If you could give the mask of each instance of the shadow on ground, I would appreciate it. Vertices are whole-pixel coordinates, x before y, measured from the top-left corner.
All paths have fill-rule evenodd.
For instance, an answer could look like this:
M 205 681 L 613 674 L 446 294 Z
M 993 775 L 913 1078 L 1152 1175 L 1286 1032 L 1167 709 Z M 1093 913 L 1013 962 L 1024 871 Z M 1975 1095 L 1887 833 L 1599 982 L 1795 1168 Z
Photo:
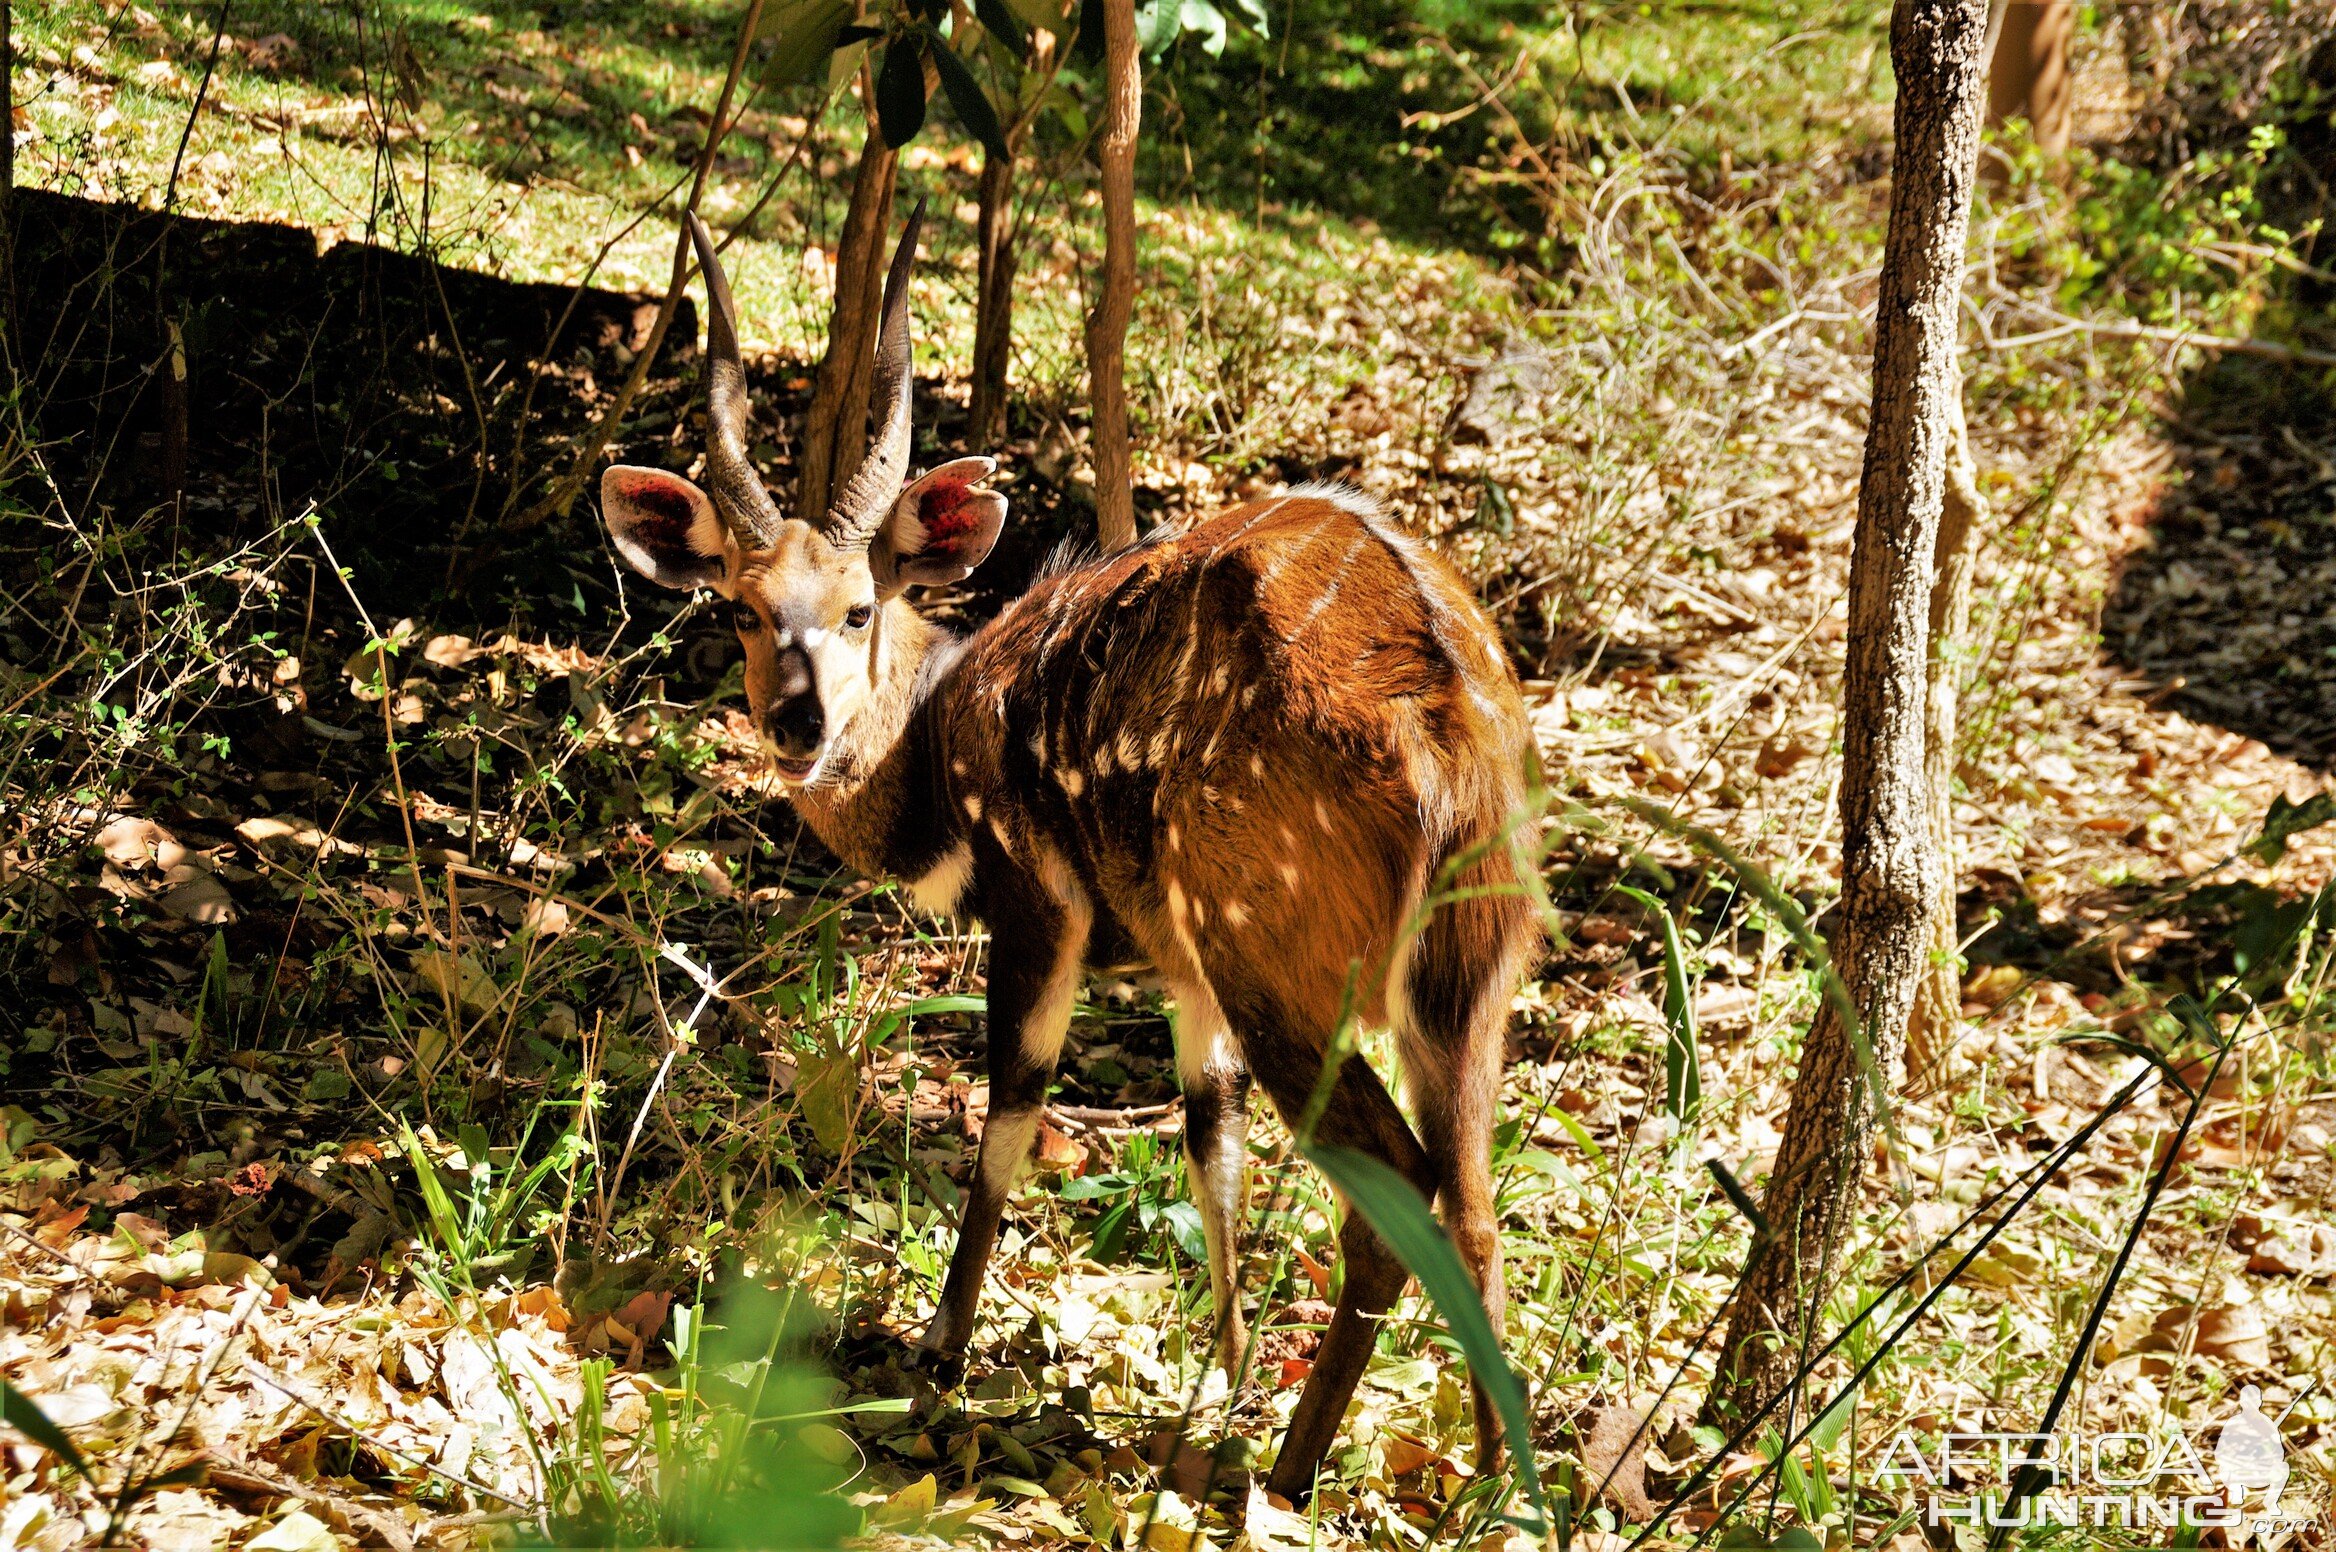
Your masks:
M 656 314 L 655 297 L 507 281 L 363 243 L 320 248 L 313 234 L 294 227 L 176 217 L 40 191 L 19 191 L 13 204 L 23 417 L 65 509 L 160 567 L 221 553 L 313 508 L 376 616 L 422 615 L 447 629 L 529 622 L 557 638 L 601 637 L 622 610 L 591 487 L 566 515 L 539 525 L 524 520 L 621 383 Z M 699 455 L 697 316 L 688 300 L 609 452 L 614 459 L 687 470 Z M 1071 522 L 1058 493 L 1027 477 L 1015 486 L 1018 522 L 970 609 L 980 613 L 1016 591 Z M 760 360 L 749 374 L 766 439 L 756 452 L 783 501 L 808 379 L 804 362 Z M 920 461 L 944 455 L 963 413 L 954 402 L 919 393 Z M 663 623 L 682 599 L 634 586 L 628 598 L 639 636 Z M 185 385 L 172 383 L 172 325 L 177 327 Z M 47 508 L 46 491 L 23 490 L 20 502 Z
M 2182 384 L 2167 430 L 2175 462 L 2147 530 L 2130 553 L 2104 610 L 2103 645 L 2113 658 L 2164 687 L 2168 701 L 2189 715 L 2257 739 L 2282 754 L 2322 769 L 2336 769 L 2336 369 L 2227 354 L 2207 357 Z M 2336 123 L 2299 110 L 2280 120 L 2287 148 L 2269 167 L 2259 192 L 2267 222 L 2287 232 L 2323 232 L 2336 211 Z M 2336 347 L 2336 277 L 2329 274 L 2331 248 L 2324 235 L 2303 249 L 2313 272 L 2279 271 L 2256 325 L 2263 338 L 2325 352 Z M 2336 44 L 2322 43 L 2287 68 L 2281 100 L 2322 101 L 2336 89 Z M 2211 104 L 2190 130 L 2208 144 L 2254 132 L 2244 116 Z
M 328 247 L 297 227 L 175 217 L 35 190 L 14 196 L 17 330 L 26 434 L 43 446 L 56 504 L 84 525 L 102 524 L 155 566 L 185 562 L 256 538 L 313 506 L 365 594 L 381 608 L 413 613 L 443 589 L 458 553 L 496 541 L 516 569 L 494 580 L 546 590 L 568 565 L 605 572 L 580 542 L 588 509 L 515 549 L 501 532 L 506 515 L 542 484 L 649 330 L 655 301 L 600 290 L 516 284 L 363 243 Z M 651 458 L 657 428 L 674 426 L 686 388 L 686 347 L 665 352 L 635 430 L 634 457 Z M 694 314 L 679 319 L 675 339 L 694 336 Z
M 2276 378 L 2251 363 L 2224 362 L 2193 379 L 2175 427 L 2176 468 L 2147 532 L 2127 560 L 2104 616 L 2104 643 L 2115 658 L 2170 690 L 2169 703 L 2202 720 L 2254 737 L 2282 754 L 2322 768 L 2336 768 L 2336 413 L 2328 398 L 2299 377 Z

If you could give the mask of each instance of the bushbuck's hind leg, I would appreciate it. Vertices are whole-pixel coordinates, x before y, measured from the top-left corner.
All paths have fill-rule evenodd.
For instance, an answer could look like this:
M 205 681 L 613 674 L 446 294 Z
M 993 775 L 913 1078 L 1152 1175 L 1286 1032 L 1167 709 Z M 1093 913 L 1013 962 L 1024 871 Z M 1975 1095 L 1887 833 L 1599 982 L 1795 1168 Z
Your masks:
M 983 911 L 992 928 L 992 965 L 988 985 L 989 1111 L 939 1306 L 919 1345 L 942 1358 L 944 1371 L 954 1368 L 971 1337 L 982 1284 L 999 1235 L 1005 1203 L 1037 1137 L 1046 1094 L 1057 1067 L 1079 981 L 1082 956 L 1093 914 L 1073 884 L 1058 893 L 1028 878 L 1011 878 L 984 890 Z
M 1213 997 L 1203 988 L 1177 991 L 1176 1035 L 1179 1076 L 1185 1105 L 1184 1147 L 1191 1189 L 1206 1241 L 1216 1356 L 1229 1381 L 1237 1383 L 1246 1342 L 1238 1275 L 1239 1235 L 1247 1188 L 1246 1130 L 1248 1097 L 1251 1081 Z
M 1268 1485 L 1294 1504 L 1310 1496 L 1318 1466 L 1333 1441 L 1374 1346 L 1379 1319 L 1400 1294 L 1409 1275 L 1405 1266 L 1351 1206 L 1340 1233 L 1343 1289 L 1283 1441 Z M 1315 1133 L 1316 1143 L 1371 1154 L 1393 1167 L 1426 1196 L 1436 1184 L 1428 1159 L 1389 1093 L 1361 1056 L 1344 1062 Z M 1248 1041 L 1257 1074 L 1285 1120 L 1294 1126 L 1304 1113 L 1321 1069 L 1320 1032 L 1285 1027 Z
M 1460 898 L 1436 909 L 1413 948 L 1406 982 L 1391 1000 L 1408 1087 L 1432 1169 L 1443 1223 L 1480 1293 L 1495 1335 L 1504 1330 L 1505 1294 L 1490 1158 L 1511 1000 L 1535 928 L 1528 903 L 1518 896 L 1476 892 L 1498 888 L 1513 878 L 1505 855 L 1472 864 L 1455 882 Z M 1482 1385 L 1473 1387 L 1478 1471 L 1489 1472 L 1501 1458 L 1502 1424 Z

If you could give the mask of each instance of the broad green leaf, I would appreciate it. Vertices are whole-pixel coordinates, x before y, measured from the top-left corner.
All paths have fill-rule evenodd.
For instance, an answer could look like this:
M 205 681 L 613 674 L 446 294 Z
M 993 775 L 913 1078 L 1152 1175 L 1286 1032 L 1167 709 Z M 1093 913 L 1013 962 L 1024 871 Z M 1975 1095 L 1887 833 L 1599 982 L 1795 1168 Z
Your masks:
M 1062 1200 L 1074 1202 L 1089 1200 L 1122 1193 L 1132 1188 L 1132 1182 L 1127 1177 L 1117 1174 L 1075 1177 L 1064 1182 L 1058 1193 Z
M 887 47 L 878 70 L 876 94 L 880 130 L 887 145 L 896 150 L 905 147 L 923 126 L 926 104 L 922 57 L 925 45 L 922 34 L 897 37 Z
M 997 114 L 980 84 L 964 61 L 939 34 L 928 28 L 927 33 L 943 90 L 960 122 L 984 147 L 989 154 L 1001 158 L 1010 156 Z
M 859 75 L 862 64 L 871 46 L 868 41 L 843 43 L 830 57 L 827 76 L 827 91 L 837 92 Z
M 1828 1452 L 1834 1448 L 1847 1428 L 1855 1410 L 1858 1387 L 1852 1386 L 1844 1391 L 1827 1409 L 1810 1431 L 1807 1441 L 1819 1452 Z
M 1183 30 L 1184 0 L 1146 0 L 1135 9 L 1135 25 L 1139 50 L 1147 58 L 1157 57 L 1173 44 Z
M 2248 853 L 2265 864 L 2274 864 L 2283 857 L 2289 839 L 2295 835 L 2336 821 L 2336 794 L 2322 792 L 2313 795 L 2300 804 L 2293 803 L 2283 794 L 2275 797 L 2266 815 L 2261 835 L 2245 849 Z
M 83 1457 L 71 1440 L 31 1398 L 4 1380 L 0 1380 L 0 1420 L 23 1434 L 36 1444 L 56 1455 L 77 1474 L 88 1481 L 89 1472 Z
M 1007 7 L 1024 26 L 1033 29 L 1041 28 L 1058 33 L 1064 30 L 1068 10 L 1063 0 L 1003 0 Z
M 1018 57 L 1027 48 L 1027 36 L 1021 22 L 1003 0 L 975 0 L 974 11 L 981 26 L 1002 42 Z
M 1072 141 L 1081 143 L 1087 138 L 1090 122 L 1084 106 L 1077 97 L 1058 81 L 1048 88 L 1045 100 L 1046 109 L 1055 115 Z
M 1161 1211 L 1161 1216 L 1179 1248 L 1187 1258 L 1205 1266 L 1207 1259 L 1206 1241 L 1200 1214 L 1191 1202 L 1179 1200 L 1167 1204 Z
M 1528 1406 L 1524 1388 L 1503 1355 L 1479 1294 L 1457 1253 L 1416 1188 L 1383 1160 L 1353 1150 L 1317 1145 L 1304 1148 L 1305 1156 L 1323 1171 L 1419 1281 L 1467 1359 L 1472 1375 L 1491 1397 L 1500 1416 L 1514 1468 L 1525 1492 L 1547 1524 L 1549 1512 L 1533 1457 Z
M 849 22 L 853 9 L 852 0 L 802 0 L 778 9 L 774 17 L 766 17 L 763 30 L 775 40 L 764 70 L 765 81 L 772 86 L 789 86 L 821 80 L 842 28 Z
M 849 1142 L 858 1090 L 859 1066 L 856 1050 L 825 1044 L 819 1050 L 799 1058 L 795 1088 L 798 1102 L 819 1143 L 831 1153 L 841 1153 Z
M 1180 25 L 1184 32 L 1199 35 L 1204 51 L 1212 57 L 1220 56 L 1227 37 L 1228 27 L 1226 17 L 1211 0 L 1182 0 Z
M 1092 1260 L 1107 1265 L 1117 1260 L 1135 1215 L 1133 1199 L 1125 1199 L 1105 1213 L 1096 1226 L 1091 1249 Z

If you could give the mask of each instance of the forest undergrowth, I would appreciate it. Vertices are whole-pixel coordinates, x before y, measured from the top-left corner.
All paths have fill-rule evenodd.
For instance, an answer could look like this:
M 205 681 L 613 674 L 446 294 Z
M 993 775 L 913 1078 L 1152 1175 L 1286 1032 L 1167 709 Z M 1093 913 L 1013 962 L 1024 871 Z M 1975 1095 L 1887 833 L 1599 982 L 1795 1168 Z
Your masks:
M 589 510 L 523 519 L 642 347 L 682 177 L 731 46 L 726 7 L 374 5 L 152 9 L 76 2 L 19 15 L 12 385 L 0 438 L 0 963 L 0 1373 L 31 1426 L 5 1444 L 0 1546 L 838 1545 L 844 1537 L 1181 1548 L 1528 1542 L 1508 1478 L 1479 1478 L 1454 1338 L 1416 1292 L 1389 1322 L 1313 1505 L 1293 1512 L 1260 1485 L 1336 1292 L 1335 1203 L 1261 1107 L 1244 1258 L 1261 1340 L 1238 1388 L 1210 1371 L 1199 1218 L 1185 1202 L 1168 1013 L 1147 975 L 1091 982 L 995 1267 L 966 1386 L 939 1392 L 902 1351 L 931 1312 L 981 1127 L 985 936 L 840 869 L 758 774 L 731 633 L 702 606 L 628 588 Z M 1764 1177 L 1824 970 L 1808 951 L 1838 885 L 1838 672 L 1888 166 L 1888 48 L 1863 7 L 1577 7 L 1570 18 L 1300 8 L 1208 59 L 1189 39 L 1154 80 L 1134 369 L 1140 514 L 1170 524 L 1301 478 L 1351 479 L 1479 585 L 1525 682 L 1546 775 L 1551 948 L 1517 998 L 1496 1156 L 1516 1368 L 1571 1542 L 1925 1545 L 1897 1443 L 2031 1424 L 2122 1267 L 2075 1393 L 2086 1431 L 2210 1429 L 2251 1383 L 2289 1409 L 2290 1509 L 2325 1517 L 2336 1462 L 2336 1069 L 2330 1065 L 2336 536 L 2327 7 L 2101 7 L 2079 53 L 2088 119 L 2063 171 L 2006 130 L 1973 220 L 1965 375 L 1986 516 L 1956 775 L 1966 1002 L 1954 1050 L 1906 1079 L 1831 1289 L 1807 1406 L 1739 1439 L 1694 1425 L 1719 1320 L 1755 1227 L 1730 1194 Z M 1016 515 L 990 571 L 927 606 L 976 621 L 1092 517 L 1076 327 L 1094 249 L 1091 170 L 1070 147 L 1033 186 L 1008 446 L 963 450 L 974 158 L 941 141 L 904 163 L 939 215 L 918 280 L 920 458 L 992 450 Z M 859 113 L 794 92 L 756 96 L 704 207 L 733 245 L 772 486 L 792 469 Z M 704 436 L 686 324 L 612 444 L 624 459 L 687 470 Z M 2040 1179 L 2032 1202 L 1943 1284 L 1999 1199 Z

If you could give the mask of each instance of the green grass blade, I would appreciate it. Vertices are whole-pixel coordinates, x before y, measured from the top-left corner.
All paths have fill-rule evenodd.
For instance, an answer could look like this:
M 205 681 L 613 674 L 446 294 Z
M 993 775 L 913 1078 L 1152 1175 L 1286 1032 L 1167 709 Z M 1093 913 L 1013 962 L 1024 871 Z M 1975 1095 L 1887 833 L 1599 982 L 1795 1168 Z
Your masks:
M 1908 1155 L 1885 1077 L 1877 1061 L 1853 999 L 1825 947 L 1796 902 L 1770 876 L 1709 829 L 1684 822 L 1657 805 L 1626 796 L 1619 804 L 1650 824 L 1697 847 L 1726 867 L 1790 933 L 1812 971 L 1819 977 L 1822 992 L 1848 1036 L 1893 1156 L 1902 1161 Z
M 29 1396 L 4 1380 L 0 1380 L 0 1419 L 38 1445 L 54 1454 L 85 1480 L 91 1479 L 88 1467 L 74 1443 Z
M 1353 1150 L 1309 1145 L 1304 1153 L 1342 1192 L 1421 1284 L 1459 1345 L 1473 1375 L 1495 1402 L 1519 1480 L 1547 1525 L 1549 1513 L 1533 1458 L 1527 1400 L 1523 1386 L 1503 1355 L 1473 1281 L 1420 1193 L 1399 1173 L 1379 1159 Z
M 1693 985 L 1688 969 L 1682 937 L 1671 914 L 1654 895 L 1634 887 L 1620 886 L 1618 891 L 1648 908 L 1660 922 L 1664 946 L 1665 990 L 1664 1012 L 1668 1030 L 1665 1065 L 1665 1112 L 1684 1125 L 1693 1119 L 1700 1106 L 1699 1034 L 1694 1006 Z

